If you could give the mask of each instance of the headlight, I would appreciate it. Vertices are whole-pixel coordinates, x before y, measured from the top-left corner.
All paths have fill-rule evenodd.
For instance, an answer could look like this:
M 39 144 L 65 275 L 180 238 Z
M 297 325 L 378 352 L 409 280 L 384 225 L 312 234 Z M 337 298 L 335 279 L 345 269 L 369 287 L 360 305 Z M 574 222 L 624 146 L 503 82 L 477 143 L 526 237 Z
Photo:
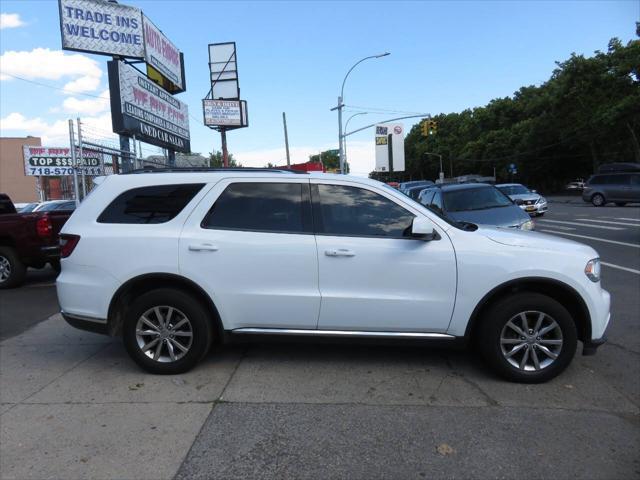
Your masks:
M 599 258 L 595 258 L 587 262 L 584 270 L 587 277 L 593 282 L 597 282 L 600 280 L 600 276 L 601 266 Z
M 536 202 L 536 204 L 546 203 L 546 199 L 544 197 L 540 197 Z
M 535 225 L 533 221 L 531 220 L 529 220 L 521 224 L 519 228 L 522 230 L 531 231 L 529 230 L 534 230 Z

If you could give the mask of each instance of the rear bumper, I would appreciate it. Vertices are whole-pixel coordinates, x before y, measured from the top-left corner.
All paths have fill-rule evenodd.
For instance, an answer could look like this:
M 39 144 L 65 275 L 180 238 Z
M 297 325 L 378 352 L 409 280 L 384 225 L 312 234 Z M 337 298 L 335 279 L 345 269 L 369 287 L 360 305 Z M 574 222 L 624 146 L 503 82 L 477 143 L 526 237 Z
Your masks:
M 70 314 L 61 310 L 61 314 L 67 323 L 75 328 L 96 333 L 108 335 L 109 333 L 108 324 L 106 319 L 100 319 L 78 315 Z

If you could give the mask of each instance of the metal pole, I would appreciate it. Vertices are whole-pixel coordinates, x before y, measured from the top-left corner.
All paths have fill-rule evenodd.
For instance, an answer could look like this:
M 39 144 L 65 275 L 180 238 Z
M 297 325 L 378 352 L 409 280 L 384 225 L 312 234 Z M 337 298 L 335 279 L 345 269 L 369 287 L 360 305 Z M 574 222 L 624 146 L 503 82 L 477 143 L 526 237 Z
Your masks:
M 283 118 L 284 132 L 285 140 L 286 154 L 287 162 L 287 166 L 290 167 L 290 155 L 288 137 L 287 125 L 286 120 L 286 115 L 284 111 L 282 114 Z
M 175 151 L 173 150 L 169 150 L 168 153 L 168 163 L 169 167 L 175 167 L 176 161 L 175 155 Z
M 79 205 L 79 191 L 78 182 L 77 167 L 75 151 L 75 140 L 73 120 L 69 118 L 69 128 L 70 148 L 73 168 L 74 186 L 74 192 L 76 207 L 80 206 Z
M 122 135 L 119 136 L 120 144 L 120 149 L 122 152 L 122 172 L 125 173 L 131 171 L 130 145 L 129 137 Z
M 78 137 L 79 151 L 78 151 L 80 159 L 79 160 L 81 170 L 82 188 L 82 198 L 86 198 L 86 180 L 85 176 L 86 170 L 83 157 L 83 147 L 80 118 L 77 118 Z
M 223 165 L 224 169 L 229 167 L 228 156 L 227 144 L 226 135 L 226 131 L 223 127 L 220 131 L 221 135 L 221 140 L 223 159 Z
M 342 111 L 343 107 L 342 100 L 342 96 L 338 96 L 338 111 L 339 133 L 339 173 L 344 175 L 344 161 L 343 140 L 342 117 Z
M 134 156 L 133 163 L 133 167 L 134 169 L 138 169 L 139 162 L 138 161 L 138 153 L 136 139 L 135 135 L 132 136 L 133 144 L 133 152 Z

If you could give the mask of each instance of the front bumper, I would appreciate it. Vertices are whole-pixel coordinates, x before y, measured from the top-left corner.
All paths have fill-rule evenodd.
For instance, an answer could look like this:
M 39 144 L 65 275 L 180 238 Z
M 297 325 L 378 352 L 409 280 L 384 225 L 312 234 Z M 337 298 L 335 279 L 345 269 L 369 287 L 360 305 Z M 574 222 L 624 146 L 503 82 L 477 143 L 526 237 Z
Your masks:
M 543 203 L 531 205 L 520 205 L 520 208 L 527 213 L 532 216 L 540 215 L 544 213 L 548 210 L 548 204 L 545 202 Z

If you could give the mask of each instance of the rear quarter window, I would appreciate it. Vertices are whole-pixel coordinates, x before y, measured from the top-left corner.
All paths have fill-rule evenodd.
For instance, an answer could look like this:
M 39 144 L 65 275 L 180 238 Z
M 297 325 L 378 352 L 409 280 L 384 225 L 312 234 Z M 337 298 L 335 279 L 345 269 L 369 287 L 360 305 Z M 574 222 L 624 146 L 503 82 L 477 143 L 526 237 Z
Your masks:
M 97 219 L 98 223 L 127 224 L 155 224 L 168 222 L 177 216 L 184 208 L 203 187 L 204 183 L 192 184 L 162 185 L 135 188 L 122 193 L 109 204 Z

